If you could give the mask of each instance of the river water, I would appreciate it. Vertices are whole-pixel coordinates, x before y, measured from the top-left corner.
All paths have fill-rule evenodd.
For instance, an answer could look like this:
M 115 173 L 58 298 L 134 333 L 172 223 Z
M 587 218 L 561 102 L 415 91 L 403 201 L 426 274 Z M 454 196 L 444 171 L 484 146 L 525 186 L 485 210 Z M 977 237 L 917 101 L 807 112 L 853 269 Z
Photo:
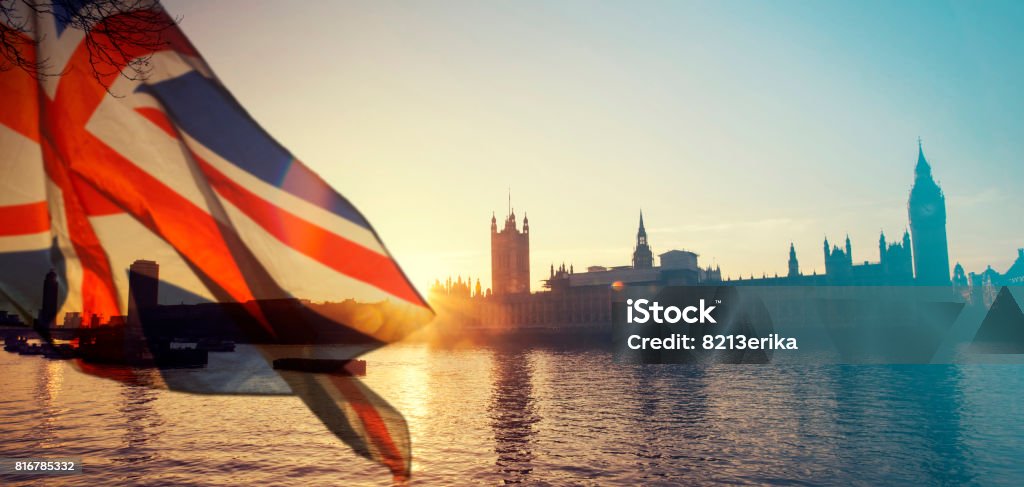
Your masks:
M 872 485 L 915 484 L 1022 485 L 1024 476 L 1024 365 L 918 366 L 745 366 L 624 365 L 606 351 L 553 349 L 509 350 L 488 348 L 440 350 L 418 345 L 397 345 L 370 353 L 366 382 L 404 414 L 410 426 L 414 454 L 412 484 L 443 485 L 520 483 L 550 485 L 692 484 L 696 483 Z M 69 485 L 147 484 L 152 485 L 390 485 L 391 479 L 385 468 L 355 456 L 323 427 L 296 397 L 195 396 L 124 384 L 79 373 L 67 362 L 0 352 L 0 457 L 83 457 L 85 474 L 70 477 L 0 477 L 0 484 L 36 484 L 43 479 Z

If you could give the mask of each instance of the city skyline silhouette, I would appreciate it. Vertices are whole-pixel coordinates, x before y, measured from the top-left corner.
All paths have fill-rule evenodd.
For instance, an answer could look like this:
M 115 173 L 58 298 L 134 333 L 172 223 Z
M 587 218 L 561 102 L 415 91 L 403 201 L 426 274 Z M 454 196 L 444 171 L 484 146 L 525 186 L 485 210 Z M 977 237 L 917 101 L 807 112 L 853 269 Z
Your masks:
M 234 93 L 263 124 L 315 171 L 358 202 L 422 292 L 439 276 L 471 273 L 489 282 L 488 234 L 477 223 L 506 208 L 508 187 L 518 214 L 528 213 L 534 226 L 531 288 L 539 289 L 549 263 L 572 255 L 577 267 L 624 265 L 622 251 L 632 247 L 638 209 L 643 208 L 653 252 L 685 247 L 736 275 L 785 274 L 788 242 L 796 241 L 804 270 L 824 272 L 821 237 L 842 240 L 847 232 L 857 248 L 873 247 L 881 231 L 897 239 L 906 225 L 906 198 L 920 137 L 948 198 L 950 251 L 967 269 L 1008 268 L 1024 235 L 1003 218 L 1024 212 L 1024 195 L 1014 187 L 1024 178 L 1024 121 L 1015 115 L 1024 109 L 1024 95 L 1016 88 L 1022 73 L 1021 5 L 1005 2 L 969 9 L 953 4 L 838 3 L 810 9 L 798 2 L 735 5 L 692 3 L 584 6 L 535 2 L 494 8 L 462 1 L 440 10 L 418 2 L 326 5 L 299 10 L 273 4 L 247 10 L 229 2 L 202 4 L 171 1 L 166 7 L 182 16 L 182 29 L 198 42 L 226 79 L 245 80 Z M 282 22 L 298 30 L 319 32 L 313 38 L 267 38 Z M 260 52 L 289 52 L 275 71 L 263 68 Z M 214 18 L 236 18 L 239 26 L 228 38 Z M 265 94 L 288 89 L 287 102 Z M 317 77 L 301 75 L 308 66 L 319 66 Z
M 983 293 L 993 294 L 1000 286 L 1024 283 L 1024 247 L 1017 247 L 1017 257 L 1004 273 L 993 269 L 991 263 L 980 269 L 967 269 L 950 254 L 947 233 L 947 209 L 945 193 L 933 174 L 933 170 L 925 155 L 922 141 L 918 137 L 918 154 L 906 208 L 908 220 L 902 232 L 894 239 L 887 238 L 884 229 L 878 233 L 877 254 L 861 245 L 855 258 L 849 232 L 844 239 L 833 238 L 831 246 L 827 233 L 823 241 L 824 270 L 801 268 L 795 241 L 790 241 L 786 273 L 752 272 L 747 276 L 722 271 L 721 266 L 704 261 L 698 266 L 699 253 L 679 248 L 660 254 L 662 268 L 683 267 L 692 268 L 696 273 L 686 284 L 728 282 L 750 285 L 895 285 L 953 286 L 969 300 L 980 301 Z M 528 218 L 524 215 L 521 229 L 517 226 L 515 213 L 510 202 L 500 230 L 494 213 L 491 219 L 491 286 L 482 289 L 478 273 L 474 290 L 472 273 L 462 282 L 463 274 L 435 280 L 430 292 L 442 295 L 471 296 L 523 294 L 529 292 L 530 268 L 538 265 L 531 261 L 530 227 Z M 607 266 L 580 266 L 581 272 L 588 272 L 587 277 L 602 275 L 610 271 L 643 270 L 656 267 L 641 209 L 631 261 Z M 572 256 L 566 256 L 556 270 L 557 261 L 550 262 L 549 279 L 542 280 L 545 288 L 556 290 L 555 278 L 566 279 L 573 274 L 574 262 Z M 595 282 L 614 281 L 616 277 L 594 277 Z M 653 276 L 638 278 L 638 282 L 658 282 Z M 679 260 L 678 253 L 688 262 L 668 262 Z M 983 300 L 991 305 L 991 295 Z

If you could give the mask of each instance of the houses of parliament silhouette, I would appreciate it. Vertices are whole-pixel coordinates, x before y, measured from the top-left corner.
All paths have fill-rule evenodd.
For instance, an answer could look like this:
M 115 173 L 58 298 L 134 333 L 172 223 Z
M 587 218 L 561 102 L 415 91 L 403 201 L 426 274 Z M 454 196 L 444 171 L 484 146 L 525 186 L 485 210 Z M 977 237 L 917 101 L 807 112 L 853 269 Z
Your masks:
M 511 207 L 500 230 L 494 214 L 491 220 L 491 288 L 484 290 L 478 279 L 474 288 L 471 280 L 436 281 L 430 292 L 430 299 L 440 312 L 455 320 L 497 326 L 514 324 L 537 325 L 583 323 L 610 323 L 613 291 L 627 286 L 720 285 L 751 286 L 948 286 L 966 302 L 989 305 L 1002 285 L 1024 285 L 1024 249 L 1018 249 L 1017 259 L 1007 272 L 1000 274 L 989 267 L 983 272 L 966 274 L 959 262 L 955 265 L 951 279 L 946 224 L 945 195 L 935 180 L 919 139 L 919 151 L 907 207 L 909 227 L 897 241 L 888 241 L 883 231 L 878 240 L 878 262 L 854 261 L 852 243 L 847 235 L 842 246 L 830 243 L 827 236 L 823 243 L 825 272 L 806 274 L 801 271 L 795 245 L 790 242 L 787 274 L 723 280 L 720 267 L 699 267 L 698 254 L 685 250 L 672 250 L 658 255 L 661 266 L 655 266 L 641 211 L 631 265 L 613 267 L 591 266 L 584 272 L 576 272 L 573 266 L 552 264 L 542 292 L 530 293 L 529 219 L 524 216 L 521 231 L 517 226 L 515 214 Z

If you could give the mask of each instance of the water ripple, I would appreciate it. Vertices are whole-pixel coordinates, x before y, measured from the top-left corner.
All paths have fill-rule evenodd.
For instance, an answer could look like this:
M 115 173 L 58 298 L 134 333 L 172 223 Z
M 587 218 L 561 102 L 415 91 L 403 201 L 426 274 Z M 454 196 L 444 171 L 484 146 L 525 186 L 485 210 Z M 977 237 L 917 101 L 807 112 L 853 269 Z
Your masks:
M 414 485 L 486 484 L 577 485 L 637 484 L 664 485 L 704 483 L 814 485 L 944 484 L 1019 485 L 1024 476 L 1024 366 L 835 366 L 831 367 L 626 365 L 616 363 L 608 352 L 573 350 L 433 350 L 416 346 L 387 347 L 370 355 L 367 382 L 407 416 L 414 445 Z M 68 363 L 0 353 L 0 457 L 84 456 L 87 475 L 62 478 L 67 485 L 139 484 L 144 485 L 390 485 L 385 468 L 357 457 L 329 433 L 298 399 L 290 397 L 203 396 L 148 389 L 80 374 Z M 1 479 L 28 485 L 39 479 L 25 476 Z

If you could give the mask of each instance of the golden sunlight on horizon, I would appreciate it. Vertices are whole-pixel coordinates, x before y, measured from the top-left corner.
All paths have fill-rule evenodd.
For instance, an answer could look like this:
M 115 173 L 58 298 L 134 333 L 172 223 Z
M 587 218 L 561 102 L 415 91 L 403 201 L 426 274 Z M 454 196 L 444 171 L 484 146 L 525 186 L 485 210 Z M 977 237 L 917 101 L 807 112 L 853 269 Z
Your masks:
M 509 187 L 516 212 L 530 214 L 531 289 L 539 290 L 551 264 L 615 266 L 629 264 L 642 207 L 654 255 L 680 248 L 700 253 L 700 266 L 718 264 L 726 277 L 784 274 L 791 241 L 804 272 L 823 271 L 822 239 L 852 238 L 854 261 L 877 261 L 879 231 L 894 239 L 907 227 L 907 193 L 912 183 L 919 135 L 947 198 L 950 265 L 960 261 L 968 272 L 1009 267 L 1024 236 L 997 216 L 1024 211 L 1024 196 L 1013 185 L 1024 178 L 1020 121 L 1006 104 L 1020 99 L 1013 90 L 978 98 L 978 87 L 1000 88 L 1006 80 L 966 79 L 962 67 L 972 59 L 935 59 L 936 49 L 963 53 L 962 33 L 934 18 L 920 27 L 948 34 L 941 46 L 923 44 L 911 34 L 891 33 L 900 47 L 885 58 L 857 37 L 833 37 L 846 29 L 842 16 L 819 11 L 815 22 L 800 23 L 753 4 L 743 9 L 612 5 L 582 10 L 563 3 L 520 6 L 464 3 L 441 8 L 420 2 L 329 3 L 301 9 L 278 3 L 187 2 L 171 0 L 166 5 L 227 87 L 266 130 L 360 209 L 423 296 L 435 280 L 470 276 L 490 288 L 489 220 L 506 214 Z M 231 36 L 224 35 L 224 19 L 232 21 Z M 983 61 L 987 52 L 965 51 Z M 835 43 L 819 42 L 830 31 Z M 302 33 L 281 37 L 267 32 Z

